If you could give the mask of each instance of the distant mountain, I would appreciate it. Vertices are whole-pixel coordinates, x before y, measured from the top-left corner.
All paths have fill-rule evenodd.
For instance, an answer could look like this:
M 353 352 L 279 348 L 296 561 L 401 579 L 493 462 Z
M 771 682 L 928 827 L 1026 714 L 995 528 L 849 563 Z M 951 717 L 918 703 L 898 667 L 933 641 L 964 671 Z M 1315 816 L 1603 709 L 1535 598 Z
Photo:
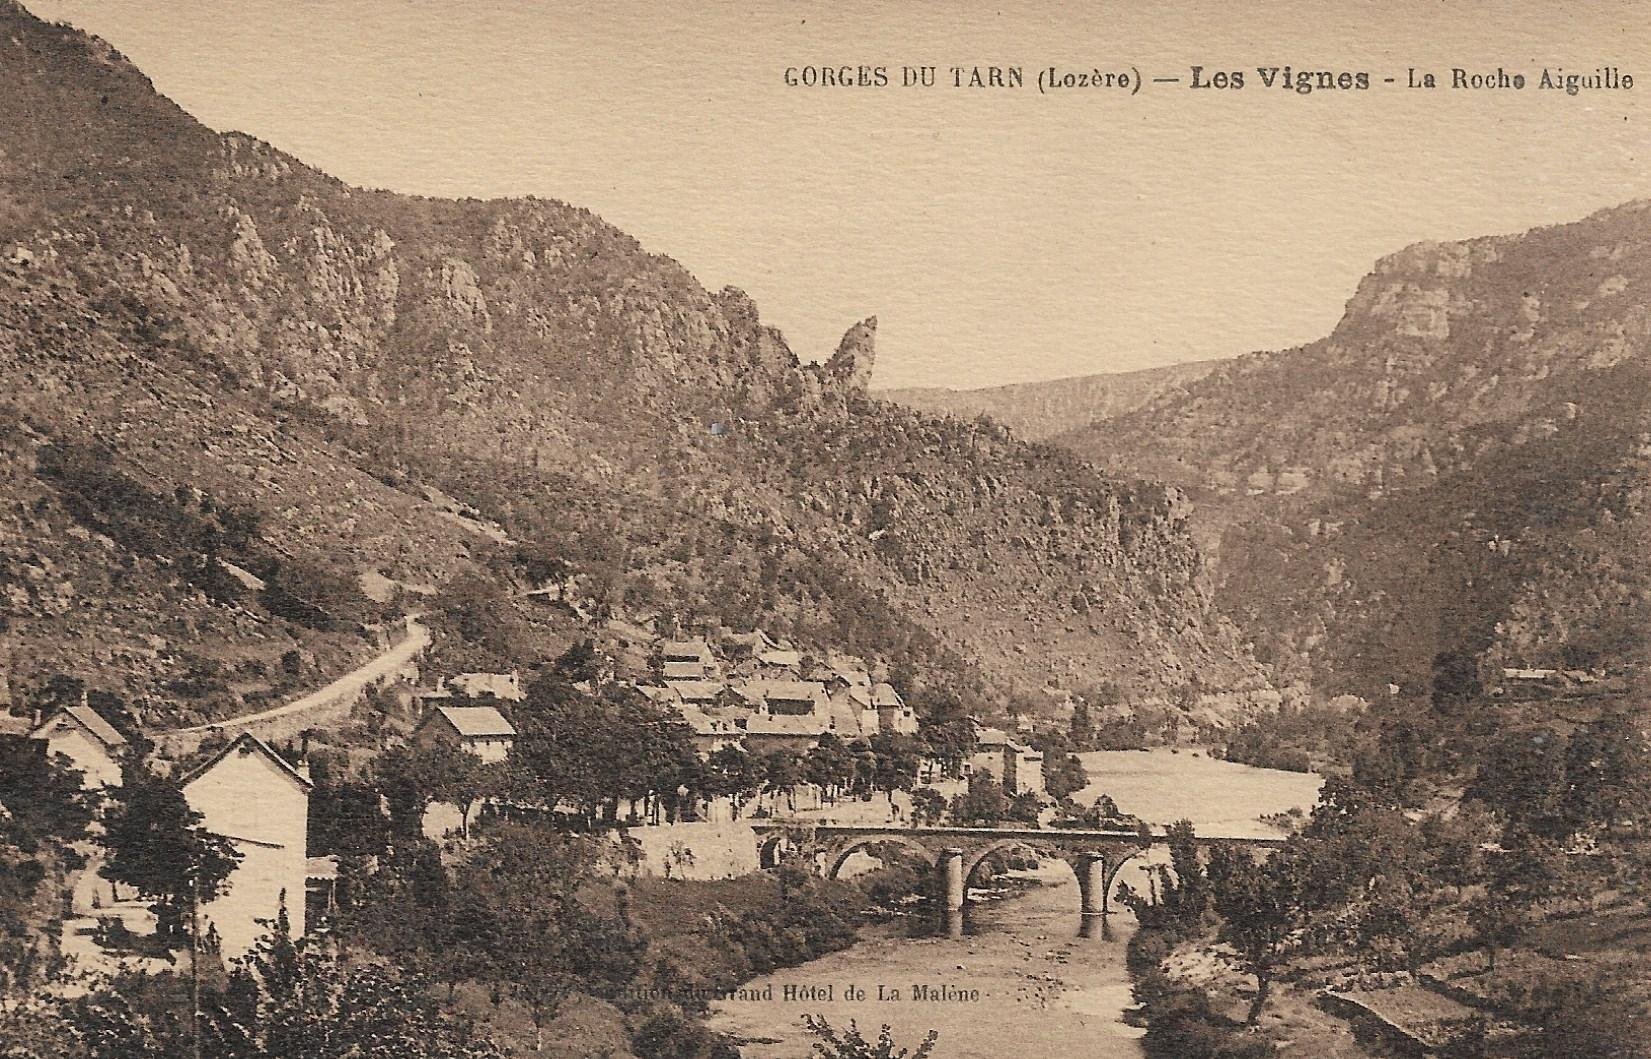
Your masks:
M 1085 426 L 1092 421 L 1124 414 L 1208 374 L 1224 361 L 1212 360 L 1169 365 L 1127 372 L 1100 374 L 966 390 L 932 387 L 876 390 L 874 396 L 922 411 L 965 418 L 987 415 L 1014 430 L 1017 435 L 1036 441 Z
M 706 292 L 687 272 L 586 211 L 546 200 L 442 201 L 351 188 L 244 134 L 217 135 L 189 117 L 107 44 L 0 1 L 0 369 L 8 383 L 0 400 L 0 582 L 13 683 L 63 671 L 123 689 L 163 716 L 219 715 L 280 679 L 288 650 L 358 652 L 345 623 L 316 621 L 317 614 L 386 615 L 404 604 L 361 605 L 348 589 L 358 578 L 426 593 L 412 601 L 497 664 L 533 665 L 553 641 L 521 622 L 497 623 L 500 595 L 567 561 L 603 608 L 687 626 L 764 624 L 805 644 L 844 646 L 884 660 L 911 691 L 944 686 L 993 701 L 1050 682 L 1114 681 L 1124 689 L 1255 687 L 1262 678 L 1212 604 L 1204 569 L 1175 489 L 1098 473 L 1060 450 L 1018 442 L 996 426 L 930 418 L 866 396 L 875 353 L 875 319 L 855 325 L 825 365 L 802 364 L 741 291 Z
M 1620 661 L 1644 648 L 1651 619 L 1646 486 L 1651 450 L 1651 203 L 1636 202 L 1567 224 L 1516 235 L 1414 246 L 1380 261 L 1356 292 L 1331 336 L 1298 349 L 1245 356 L 1127 412 L 1066 433 L 1055 440 L 1101 466 L 1186 488 L 1198 510 L 1193 521 L 1215 559 L 1218 603 L 1254 637 L 1260 656 L 1333 688 L 1372 692 L 1389 682 L 1424 685 L 1432 657 L 1440 651 L 1468 651 L 1491 673 L 1501 664 L 1560 665 Z

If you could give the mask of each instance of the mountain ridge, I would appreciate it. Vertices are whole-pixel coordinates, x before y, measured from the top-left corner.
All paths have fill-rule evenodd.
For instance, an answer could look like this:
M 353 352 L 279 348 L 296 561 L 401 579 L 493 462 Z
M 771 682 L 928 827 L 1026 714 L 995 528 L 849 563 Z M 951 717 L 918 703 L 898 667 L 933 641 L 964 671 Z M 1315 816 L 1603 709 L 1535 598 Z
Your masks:
M 173 522 L 203 527 L 175 548 L 154 532 L 111 536 L 146 580 L 81 635 L 122 641 L 118 604 L 163 614 L 191 597 L 209 622 L 228 612 L 252 625 L 216 654 L 247 651 L 246 636 L 287 643 L 291 625 L 216 576 L 220 559 L 274 577 L 282 565 L 332 589 L 366 574 L 402 585 L 466 586 L 468 602 L 499 618 L 485 644 L 446 631 L 437 645 L 495 665 L 540 663 L 547 634 L 501 600 L 545 551 L 571 562 L 607 610 L 659 612 L 667 623 L 765 622 L 803 642 L 846 643 L 889 661 L 909 688 L 966 693 L 997 709 L 1028 689 L 1109 681 L 1142 694 L 1187 684 L 1257 690 L 1266 680 L 1210 606 L 1208 584 L 1173 489 L 1097 474 L 1058 450 L 1029 446 L 990 426 L 929 419 L 866 396 L 875 356 L 875 317 L 853 325 L 825 364 L 803 364 L 741 290 L 706 291 L 682 268 L 582 209 L 546 199 L 436 200 L 352 188 L 245 134 L 216 134 L 194 122 L 106 44 L 4 5 L 7 91 L 0 112 L 0 245 L 9 260 L 0 306 L 17 325 L 0 346 L 6 372 L 31 371 L 39 385 L 9 392 L 6 413 L 25 435 L 17 468 L 31 491 L 4 498 L 62 520 L 98 507 L 75 499 L 110 488 L 130 496 L 187 498 Z M 11 624 L 15 670 L 81 666 L 53 651 L 67 620 L 19 602 Z M 196 662 L 163 657 L 130 690 L 165 710 L 164 688 Z M 254 509 L 257 532 L 233 547 L 201 506 Z M 4 543 L 25 554 L 37 530 L 23 520 Z M 230 599 L 201 602 L 184 569 Z M 432 495 L 451 497 L 473 516 L 459 519 Z M 187 653 L 183 628 L 166 650 Z M 130 480 L 111 487 L 99 466 Z
M 1434 654 L 1464 651 L 1489 675 L 1505 665 L 1560 664 L 1563 656 L 1624 658 L 1648 618 L 1645 581 L 1627 558 L 1647 542 L 1644 499 L 1649 431 L 1646 345 L 1651 331 L 1651 202 L 1639 200 L 1524 233 L 1412 245 L 1380 260 L 1359 285 L 1330 336 L 1294 349 L 1245 355 L 1185 387 L 1052 440 L 1117 472 L 1148 476 L 1186 488 L 1198 509 L 1199 537 L 1215 563 L 1218 600 L 1234 621 L 1260 631 L 1260 655 L 1323 686 L 1377 695 L 1387 683 L 1424 687 Z
M 1100 373 L 978 388 L 912 387 L 873 389 L 874 396 L 923 411 L 965 417 L 987 414 L 1030 440 L 1043 440 L 1082 426 L 1095 419 L 1106 418 L 1132 410 L 1217 368 L 1221 359 L 1177 363 L 1116 373 Z

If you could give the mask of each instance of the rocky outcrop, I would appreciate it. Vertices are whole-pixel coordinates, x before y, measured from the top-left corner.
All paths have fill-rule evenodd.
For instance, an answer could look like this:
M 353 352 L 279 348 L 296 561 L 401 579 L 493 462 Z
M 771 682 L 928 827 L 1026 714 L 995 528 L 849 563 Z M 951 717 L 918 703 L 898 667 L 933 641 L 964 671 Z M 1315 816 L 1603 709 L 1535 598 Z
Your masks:
M 824 366 L 824 374 L 845 393 L 862 394 L 868 390 L 875 365 L 875 344 L 877 319 L 874 315 L 856 324 L 845 333 L 833 355 Z
M 825 364 L 804 364 L 737 288 L 710 293 L 682 268 L 584 210 L 551 200 L 443 201 L 352 189 L 252 138 L 207 131 L 73 29 L 45 25 L 0 0 L 0 38 L 17 41 L 0 71 L 1 246 L 28 248 L 27 278 L 0 293 L 9 329 L 0 340 L 0 368 L 38 380 L 12 409 L 28 421 L 52 421 L 75 441 L 108 441 L 111 461 L 161 493 L 207 485 L 262 509 L 264 533 L 283 555 L 321 555 L 353 575 L 369 567 L 403 583 L 439 582 L 465 570 L 504 577 L 513 553 L 468 538 L 410 487 L 433 484 L 499 523 L 504 539 L 553 547 L 590 563 L 618 591 L 666 609 L 817 625 L 828 614 L 841 630 L 923 628 L 1001 685 L 1041 684 L 1078 661 L 1091 678 L 1114 660 L 1142 687 L 1178 682 L 1194 669 L 1248 680 L 1254 673 L 1235 637 L 1211 619 L 1200 557 L 1163 491 L 1105 477 L 986 428 L 935 423 L 866 398 L 875 358 L 875 318 L 853 326 Z M 939 652 L 911 651 L 917 665 L 938 665 Z
M 1643 499 L 1651 421 L 1651 203 L 1631 203 L 1567 225 L 1460 243 L 1419 244 L 1383 259 L 1360 284 L 1332 334 L 1301 349 L 1245 356 L 1141 407 L 1062 436 L 1061 443 L 1110 467 L 1179 483 L 1193 495 L 1207 553 L 1217 556 L 1217 598 L 1233 619 L 1256 631 L 1261 654 L 1318 682 L 1367 694 L 1391 684 L 1424 686 L 1435 653 L 1465 650 L 1495 664 L 1562 664 L 1565 658 L 1621 657 L 1641 648 L 1650 614 L 1644 566 L 1627 558 L 1651 541 Z

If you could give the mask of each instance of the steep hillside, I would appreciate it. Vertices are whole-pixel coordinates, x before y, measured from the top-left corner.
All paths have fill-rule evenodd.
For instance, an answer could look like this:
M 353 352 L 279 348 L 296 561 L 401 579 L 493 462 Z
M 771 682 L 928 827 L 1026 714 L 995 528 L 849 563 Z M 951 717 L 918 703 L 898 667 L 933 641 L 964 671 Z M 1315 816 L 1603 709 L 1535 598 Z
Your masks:
M 875 353 L 875 319 L 854 325 L 827 364 L 803 366 L 741 291 L 707 292 L 684 270 L 583 210 L 547 200 L 439 201 L 350 188 L 247 136 L 214 134 L 189 118 L 108 45 L 2 4 L 0 42 L 0 249 L 10 261 L 0 303 L 11 324 L 0 342 L 0 367 L 8 381 L 5 412 L 25 441 L 3 498 L 20 511 L 46 499 L 52 518 L 131 521 L 156 496 L 245 510 L 251 533 L 107 532 L 121 561 L 155 573 L 107 590 L 159 615 L 194 606 L 240 624 L 225 637 L 287 636 L 305 615 L 227 590 L 215 598 L 195 582 L 222 583 L 220 559 L 274 578 L 300 569 L 308 603 L 369 571 L 402 585 L 435 586 L 438 619 L 457 593 L 472 613 L 564 561 L 584 576 L 599 609 L 660 613 L 663 622 L 753 624 L 885 658 L 914 690 L 935 682 L 994 697 L 1050 681 L 1111 679 L 1127 689 L 1254 686 L 1259 674 L 1211 606 L 1208 587 L 1175 490 L 1098 475 L 1059 451 L 1026 446 L 990 425 L 930 420 L 865 396 Z M 14 600 L 11 636 L 29 638 L 31 666 L 79 670 L 80 657 L 43 658 L 63 622 L 47 608 Z M 134 482 L 113 513 L 82 497 L 99 486 L 54 476 L 60 449 Z M 503 663 L 534 664 L 532 644 L 481 622 L 474 647 Z M 90 635 L 120 638 L 123 611 L 112 610 Z M 48 523 L 21 521 L 13 543 L 25 550 Z M 161 700 L 165 689 L 145 677 L 129 690 Z
M 1122 415 L 1205 376 L 1223 362 L 1214 360 L 1169 365 L 1127 372 L 1100 374 L 968 390 L 933 387 L 878 390 L 877 397 L 921 411 L 970 418 L 984 414 L 1013 429 L 1020 436 L 1038 441 L 1083 427 L 1093 421 Z
M 1221 608 L 1257 635 L 1258 652 L 1287 668 L 1303 664 L 1320 682 L 1366 692 L 1393 681 L 1422 683 L 1439 651 L 1469 651 L 1491 670 L 1502 664 L 1546 665 L 1618 660 L 1644 646 L 1648 618 L 1646 478 L 1651 462 L 1651 203 L 1633 203 L 1566 225 L 1460 243 L 1417 245 L 1383 260 L 1359 287 L 1333 334 L 1302 349 L 1246 356 L 1142 407 L 1062 436 L 1060 443 L 1108 467 L 1176 483 L 1191 493 L 1216 560 Z

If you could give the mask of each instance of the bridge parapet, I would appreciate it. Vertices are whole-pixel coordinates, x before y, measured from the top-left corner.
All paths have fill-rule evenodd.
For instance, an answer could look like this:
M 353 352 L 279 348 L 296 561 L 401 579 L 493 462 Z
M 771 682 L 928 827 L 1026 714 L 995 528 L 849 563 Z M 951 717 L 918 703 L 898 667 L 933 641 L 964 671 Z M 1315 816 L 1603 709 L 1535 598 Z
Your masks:
M 812 849 L 823 855 L 826 876 L 834 879 L 852 854 L 886 844 L 897 844 L 917 853 L 934 864 L 938 892 L 948 913 L 962 908 L 968 884 L 979 865 L 995 852 L 1023 845 L 1068 862 L 1079 883 L 1084 914 L 1104 914 L 1110 911 L 1109 894 L 1121 868 L 1130 860 L 1167 841 L 1164 829 L 1075 829 L 1012 827 L 899 827 L 883 825 L 838 825 L 803 819 L 776 819 L 752 823 L 759 841 L 759 863 L 770 867 L 787 845 Z M 1230 844 L 1268 850 L 1285 844 L 1284 838 L 1199 836 L 1194 841 L 1200 846 Z

